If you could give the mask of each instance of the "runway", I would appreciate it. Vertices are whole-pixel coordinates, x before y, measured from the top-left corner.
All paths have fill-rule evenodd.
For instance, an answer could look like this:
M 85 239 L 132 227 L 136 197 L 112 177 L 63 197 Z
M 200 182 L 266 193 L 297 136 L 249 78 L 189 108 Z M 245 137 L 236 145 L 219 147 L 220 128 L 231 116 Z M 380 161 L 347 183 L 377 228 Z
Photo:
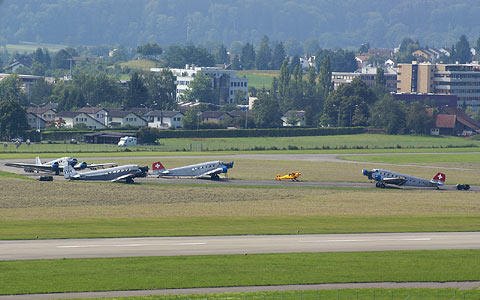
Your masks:
M 445 232 L 441 233 L 388 233 L 366 234 L 330 234 L 308 235 L 269 235 L 247 236 L 215 236 L 181 237 L 129 238 L 30 240 L 0 241 L 0 260 L 21 260 L 75 258 L 97 258 L 147 256 L 171 256 L 274 253 L 317 252 L 342 252 L 412 250 L 465 249 L 480 249 L 480 232 Z

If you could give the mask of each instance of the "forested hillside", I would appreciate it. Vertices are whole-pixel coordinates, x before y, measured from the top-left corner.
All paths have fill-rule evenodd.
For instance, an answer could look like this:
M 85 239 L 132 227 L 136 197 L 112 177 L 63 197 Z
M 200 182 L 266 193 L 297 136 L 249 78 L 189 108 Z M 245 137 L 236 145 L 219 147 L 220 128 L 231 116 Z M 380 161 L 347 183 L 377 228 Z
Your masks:
M 480 2 L 476 0 L 373 0 L 369 1 L 357 0 L 332 1 L 328 0 L 188 0 L 4 0 L 0 2 L 0 43 L 24 41 L 76 45 L 120 44 L 133 47 L 148 42 L 156 42 L 163 46 L 178 43 L 192 42 L 198 44 L 213 41 L 223 42 L 228 48 L 234 40 L 258 44 L 264 33 L 274 41 L 287 41 L 293 38 L 302 43 L 310 39 L 317 39 L 321 48 L 339 47 L 356 47 L 367 42 L 376 47 L 395 47 L 407 36 L 417 39 L 424 45 L 435 46 L 451 46 L 463 33 L 472 41 L 476 40 L 480 32 Z

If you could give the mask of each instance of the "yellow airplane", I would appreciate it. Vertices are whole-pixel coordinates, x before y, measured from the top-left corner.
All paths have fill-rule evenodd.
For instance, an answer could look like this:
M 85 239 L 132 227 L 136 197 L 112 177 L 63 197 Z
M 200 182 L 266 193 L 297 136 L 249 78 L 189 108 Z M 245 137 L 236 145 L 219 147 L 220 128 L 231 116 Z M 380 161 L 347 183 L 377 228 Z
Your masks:
M 298 177 L 300 177 L 301 173 L 299 172 L 286 172 L 278 174 L 277 173 L 276 180 L 282 181 L 280 180 L 285 180 L 298 181 Z

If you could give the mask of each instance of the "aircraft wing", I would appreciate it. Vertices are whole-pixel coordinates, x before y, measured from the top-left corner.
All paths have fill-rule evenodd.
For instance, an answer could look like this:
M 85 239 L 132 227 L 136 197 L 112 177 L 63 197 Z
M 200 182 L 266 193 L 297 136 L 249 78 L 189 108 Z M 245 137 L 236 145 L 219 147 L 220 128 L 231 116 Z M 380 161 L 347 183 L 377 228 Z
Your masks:
M 40 165 L 24 163 L 5 163 L 5 166 L 20 168 L 35 170 L 48 172 L 49 171 L 54 171 L 52 166 L 46 165 Z
M 383 178 L 382 181 L 387 184 L 403 185 L 406 181 L 406 179 L 404 178 Z
M 115 163 L 102 163 L 100 164 L 89 164 L 88 163 L 87 168 L 92 169 L 102 168 L 109 167 L 114 167 L 118 165 Z
M 129 173 L 131 174 L 126 174 L 118 177 L 110 181 L 112 182 L 116 182 L 124 180 L 127 180 L 129 178 L 134 178 L 135 176 L 136 175 Z
M 197 176 L 198 177 L 210 176 L 215 174 L 219 174 L 223 172 L 223 168 L 218 168 L 211 170 L 202 174 Z

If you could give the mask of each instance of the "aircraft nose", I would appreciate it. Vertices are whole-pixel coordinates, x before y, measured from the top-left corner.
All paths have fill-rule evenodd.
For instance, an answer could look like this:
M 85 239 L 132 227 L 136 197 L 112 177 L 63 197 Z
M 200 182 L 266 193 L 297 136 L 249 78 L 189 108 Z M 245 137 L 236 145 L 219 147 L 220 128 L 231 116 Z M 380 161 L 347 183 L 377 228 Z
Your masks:
M 365 177 L 368 173 L 369 172 L 365 169 L 364 170 L 363 168 L 362 173 Z

